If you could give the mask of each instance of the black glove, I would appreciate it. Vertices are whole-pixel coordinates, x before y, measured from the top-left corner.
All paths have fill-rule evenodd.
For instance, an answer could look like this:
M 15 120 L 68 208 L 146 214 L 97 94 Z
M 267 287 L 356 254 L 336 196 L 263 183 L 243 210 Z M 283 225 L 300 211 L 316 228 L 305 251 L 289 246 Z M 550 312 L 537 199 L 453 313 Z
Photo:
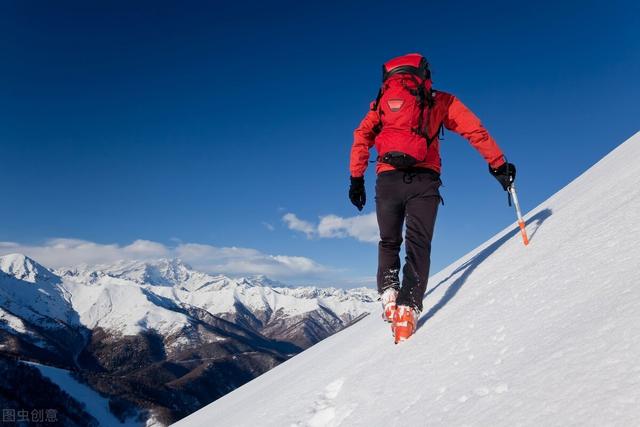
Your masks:
M 351 177 L 350 180 L 351 182 L 349 190 L 349 197 L 353 205 L 356 206 L 359 211 L 363 211 L 362 210 L 366 202 L 366 196 L 364 182 L 364 177 Z
M 514 181 L 516 176 L 516 169 L 515 165 L 511 163 L 506 162 L 495 170 L 489 166 L 489 170 L 491 174 L 495 177 L 502 186 L 505 191 L 509 188 Z

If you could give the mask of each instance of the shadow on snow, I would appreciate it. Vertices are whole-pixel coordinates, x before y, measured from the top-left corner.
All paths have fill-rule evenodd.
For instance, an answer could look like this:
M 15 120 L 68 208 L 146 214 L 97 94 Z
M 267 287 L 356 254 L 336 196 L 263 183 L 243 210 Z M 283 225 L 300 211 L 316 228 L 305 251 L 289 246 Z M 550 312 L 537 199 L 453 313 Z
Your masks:
M 441 281 L 427 292 L 424 298 L 426 299 L 428 296 L 458 273 L 463 272 L 452 284 L 450 284 L 442 298 L 426 313 L 420 318 L 417 325 L 418 330 L 455 296 L 460 289 L 465 283 L 470 274 L 485 260 L 501 246 L 520 232 L 520 228 L 516 228 L 508 232 L 503 236 L 452 272 L 449 276 Z M 529 238 L 532 239 L 543 222 L 552 215 L 552 210 L 547 208 L 537 213 L 526 221 L 527 225 L 535 224 L 535 228 L 531 232 Z

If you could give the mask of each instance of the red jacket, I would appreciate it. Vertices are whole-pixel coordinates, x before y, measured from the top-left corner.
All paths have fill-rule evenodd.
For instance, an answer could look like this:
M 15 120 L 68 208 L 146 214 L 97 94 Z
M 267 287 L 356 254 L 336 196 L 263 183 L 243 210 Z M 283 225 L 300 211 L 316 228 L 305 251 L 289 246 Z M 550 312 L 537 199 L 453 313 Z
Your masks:
M 441 172 L 441 160 L 439 152 L 439 139 L 437 135 L 441 122 L 446 129 L 453 131 L 467 139 L 470 143 L 484 158 L 492 168 L 497 168 L 505 162 L 501 149 L 483 126 L 477 116 L 472 112 L 459 100 L 454 96 L 445 92 L 435 91 L 435 104 L 429 113 L 429 135 L 436 135 L 428 150 L 427 156 L 424 162 L 418 163 L 416 167 L 427 168 Z M 351 151 L 350 162 L 350 172 L 352 177 L 359 177 L 363 176 L 369 162 L 369 150 L 375 145 L 376 132 L 374 128 L 381 121 L 376 110 L 370 110 L 354 133 L 354 140 Z M 395 169 L 391 165 L 377 161 L 376 174 Z

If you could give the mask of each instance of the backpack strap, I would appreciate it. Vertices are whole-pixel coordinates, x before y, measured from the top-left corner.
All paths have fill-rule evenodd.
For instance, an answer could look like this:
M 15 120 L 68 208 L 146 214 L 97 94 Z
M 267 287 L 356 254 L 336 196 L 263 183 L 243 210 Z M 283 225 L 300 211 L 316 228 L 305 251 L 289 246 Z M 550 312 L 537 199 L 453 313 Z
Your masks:
M 396 67 L 389 71 L 383 70 L 383 82 L 387 80 L 392 76 L 398 74 L 408 74 L 413 75 L 422 79 L 424 79 L 419 69 L 415 67 L 408 65 L 405 65 Z
M 371 108 L 371 111 L 374 111 L 378 109 L 379 103 L 381 99 L 383 93 L 383 89 L 384 88 L 380 87 L 376 99 Z
M 445 123 L 441 122 L 432 138 L 428 134 L 425 136 L 427 143 L 427 147 L 428 147 L 440 136 L 444 137 L 444 124 Z
M 393 75 L 402 73 L 406 74 L 410 74 L 415 76 L 423 80 L 429 79 L 431 75 L 428 62 L 427 62 L 426 58 L 422 57 L 417 67 L 409 64 L 396 66 L 387 71 L 386 64 L 383 65 L 382 70 L 382 81 L 384 82 Z
M 428 147 L 438 138 L 440 134 L 444 135 L 444 122 L 442 121 L 438 126 L 433 136 L 429 136 L 429 119 L 431 111 L 435 104 L 434 90 L 430 90 L 427 94 L 426 99 L 426 103 L 428 107 L 427 117 L 425 125 L 423 129 L 422 135 L 426 140 Z
M 413 132 L 421 136 L 425 137 L 428 129 L 428 112 L 427 115 L 426 126 L 424 122 L 425 111 L 427 102 L 426 101 L 426 94 L 422 85 L 418 85 L 418 87 L 416 88 L 414 96 L 416 96 L 420 110 L 418 120 L 417 127 L 413 129 Z

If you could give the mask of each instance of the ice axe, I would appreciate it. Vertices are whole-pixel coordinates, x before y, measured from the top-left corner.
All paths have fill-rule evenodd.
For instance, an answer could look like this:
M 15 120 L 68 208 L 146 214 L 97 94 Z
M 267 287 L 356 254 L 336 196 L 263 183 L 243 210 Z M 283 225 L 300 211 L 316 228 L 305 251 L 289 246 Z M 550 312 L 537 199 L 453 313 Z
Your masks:
M 527 235 L 525 226 L 525 222 L 523 218 L 518 200 L 514 183 L 512 183 L 507 189 L 511 199 L 513 200 L 513 204 L 515 208 L 519 226 L 523 240 L 525 246 L 529 244 L 529 240 Z

